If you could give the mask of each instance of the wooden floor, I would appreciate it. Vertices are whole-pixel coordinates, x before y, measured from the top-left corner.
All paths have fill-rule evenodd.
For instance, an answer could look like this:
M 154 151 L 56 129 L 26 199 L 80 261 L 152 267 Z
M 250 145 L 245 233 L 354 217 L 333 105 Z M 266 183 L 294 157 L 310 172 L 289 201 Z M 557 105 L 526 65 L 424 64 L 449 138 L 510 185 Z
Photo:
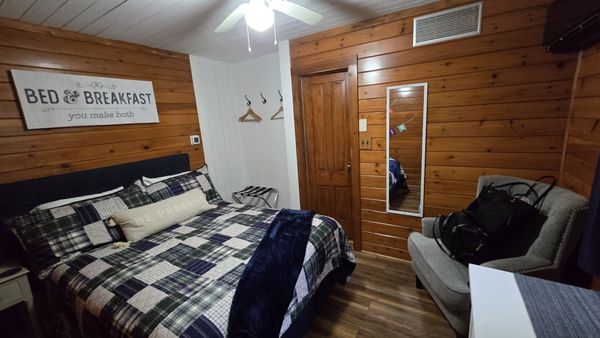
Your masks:
M 402 190 L 397 193 L 397 196 L 393 196 L 390 200 L 390 210 L 402 211 L 409 212 L 419 212 L 420 206 L 420 190 L 419 186 L 411 185 L 408 191 Z
M 373 254 L 356 252 L 357 266 L 350 281 L 345 285 L 337 285 L 325 304 L 320 309 L 306 337 L 455 337 L 454 332 L 426 291 L 415 289 L 415 276 L 412 271 L 409 263 L 379 256 Z

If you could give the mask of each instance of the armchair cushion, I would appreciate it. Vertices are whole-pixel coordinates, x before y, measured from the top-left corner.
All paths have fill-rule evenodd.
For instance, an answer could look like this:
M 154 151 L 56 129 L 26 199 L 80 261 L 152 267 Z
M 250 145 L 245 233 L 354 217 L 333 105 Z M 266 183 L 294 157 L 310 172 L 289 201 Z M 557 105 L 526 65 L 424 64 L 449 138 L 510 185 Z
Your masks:
M 461 312 L 468 311 L 470 306 L 470 301 L 468 281 L 468 271 L 467 267 L 458 262 L 453 260 L 443 253 L 433 239 L 426 237 L 419 233 L 414 232 L 409 235 L 408 244 L 408 249 L 411 255 L 413 268 L 421 279 L 426 281 L 431 289 L 429 293 L 434 293 L 445 306 L 455 312 Z
M 587 199 L 578 194 L 560 187 L 554 187 L 540 205 L 540 212 L 548 217 L 537 236 L 527 251 L 526 256 L 533 256 L 543 258 L 551 262 L 553 272 L 551 278 L 558 278 L 566 260 L 572 253 L 580 237 L 583 224 L 588 205 Z M 536 182 L 509 176 L 480 176 L 478 183 L 478 192 L 485 186 L 489 184 L 497 185 L 512 182 L 523 182 L 531 184 Z M 547 188 L 547 184 L 536 184 L 536 190 L 539 194 Z M 521 187 L 513 190 L 513 193 L 524 193 L 526 188 Z
M 505 271 L 519 273 L 531 273 L 548 269 L 553 268 L 553 262 L 545 258 L 533 255 L 524 255 L 526 256 L 515 257 L 496 260 L 487 262 L 481 265 L 484 266 Z
M 433 238 L 433 233 L 434 229 L 435 219 L 434 217 L 425 217 L 427 218 L 422 218 L 421 223 L 422 221 L 422 233 L 425 237 L 432 238 Z

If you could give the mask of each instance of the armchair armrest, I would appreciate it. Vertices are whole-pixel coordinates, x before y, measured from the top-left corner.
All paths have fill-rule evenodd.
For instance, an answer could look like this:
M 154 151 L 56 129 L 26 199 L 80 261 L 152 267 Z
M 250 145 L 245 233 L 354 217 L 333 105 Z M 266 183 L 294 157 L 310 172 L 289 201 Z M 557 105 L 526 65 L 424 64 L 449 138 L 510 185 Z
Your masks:
M 490 261 L 480 265 L 509 272 L 522 273 L 532 273 L 545 270 L 554 269 L 553 262 L 545 258 L 533 255 L 524 255 L 524 256 L 501 259 Z
M 422 233 L 425 237 L 432 238 L 433 238 L 433 234 L 434 228 L 435 218 L 431 217 L 425 217 L 427 218 L 422 218 Z

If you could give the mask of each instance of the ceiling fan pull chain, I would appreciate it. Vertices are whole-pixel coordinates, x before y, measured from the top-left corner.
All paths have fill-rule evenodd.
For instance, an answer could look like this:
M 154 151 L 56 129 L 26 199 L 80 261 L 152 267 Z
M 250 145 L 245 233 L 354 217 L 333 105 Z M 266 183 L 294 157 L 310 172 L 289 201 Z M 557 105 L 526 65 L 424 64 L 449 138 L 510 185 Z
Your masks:
M 250 43 L 249 29 L 247 23 L 246 26 L 247 40 L 248 50 L 249 52 L 253 52 L 252 51 Z

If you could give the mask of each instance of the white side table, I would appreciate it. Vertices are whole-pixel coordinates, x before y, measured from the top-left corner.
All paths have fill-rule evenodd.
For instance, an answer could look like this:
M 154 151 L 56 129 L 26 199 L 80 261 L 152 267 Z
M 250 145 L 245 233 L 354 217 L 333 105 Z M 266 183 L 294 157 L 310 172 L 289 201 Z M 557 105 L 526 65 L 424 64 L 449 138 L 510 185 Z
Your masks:
M 469 264 L 471 307 L 471 316 L 469 338 L 506 338 L 510 337 L 529 338 L 535 338 L 536 336 L 523 299 L 512 273 L 476 265 Z
M 13 262 L 0 264 L 0 274 L 11 269 L 20 269 L 7 276 L 0 277 L 0 311 L 22 302 L 24 303 L 31 326 L 36 337 L 41 337 L 41 332 L 39 328 L 39 324 L 36 317 L 33 298 L 27 276 L 29 272 L 27 269 Z
M 517 274 L 475 265 L 469 265 L 472 310 L 471 315 L 470 338 L 494 338 L 577 337 L 600 337 L 600 321 L 596 320 L 600 311 L 600 293 L 590 290 L 524 275 Z

